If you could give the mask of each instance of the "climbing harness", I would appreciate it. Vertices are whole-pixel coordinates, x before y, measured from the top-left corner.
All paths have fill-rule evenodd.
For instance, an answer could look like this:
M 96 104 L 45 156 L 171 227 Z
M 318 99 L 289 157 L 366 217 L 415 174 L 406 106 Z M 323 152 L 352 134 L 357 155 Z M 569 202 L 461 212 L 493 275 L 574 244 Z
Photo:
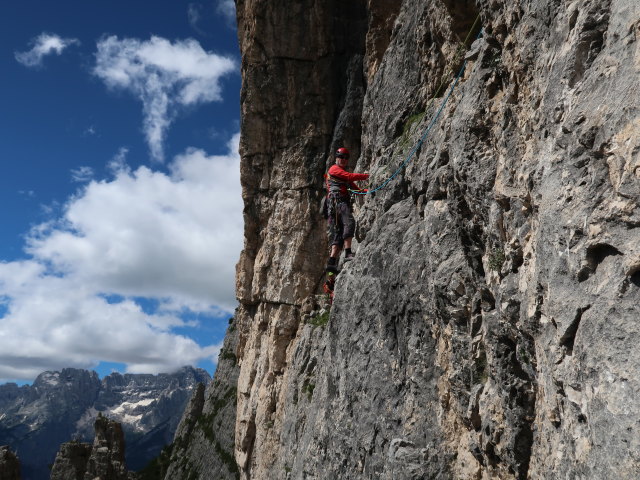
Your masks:
M 366 191 L 349 190 L 352 194 L 359 195 L 364 195 L 373 194 L 387 185 L 404 169 L 424 142 L 439 118 L 453 91 L 463 74 L 465 70 L 468 60 L 465 59 L 445 97 L 435 115 L 430 122 L 417 143 L 411 150 L 406 158 L 395 171 L 392 175 L 375 188 L 370 188 Z M 471 28 L 465 40 L 454 57 L 452 63 L 455 63 L 461 52 L 465 51 L 467 47 L 467 43 L 481 16 L 478 15 Z M 426 110 L 430 108 L 432 102 L 439 95 L 442 88 L 446 83 L 447 72 L 443 78 L 443 81 L 431 100 Z M 481 37 L 484 29 L 481 28 L 476 39 Z

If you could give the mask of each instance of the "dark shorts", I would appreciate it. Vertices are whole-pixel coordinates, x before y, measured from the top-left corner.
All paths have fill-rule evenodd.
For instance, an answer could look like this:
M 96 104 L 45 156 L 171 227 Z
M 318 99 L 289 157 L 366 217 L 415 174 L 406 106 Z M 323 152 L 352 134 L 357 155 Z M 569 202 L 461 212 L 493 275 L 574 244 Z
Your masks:
M 345 239 L 353 237 L 355 232 L 355 220 L 352 213 L 350 203 L 348 199 L 342 200 L 334 198 L 330 198 L 328 204 L 328 232 L 330 244 L 342 247 Z

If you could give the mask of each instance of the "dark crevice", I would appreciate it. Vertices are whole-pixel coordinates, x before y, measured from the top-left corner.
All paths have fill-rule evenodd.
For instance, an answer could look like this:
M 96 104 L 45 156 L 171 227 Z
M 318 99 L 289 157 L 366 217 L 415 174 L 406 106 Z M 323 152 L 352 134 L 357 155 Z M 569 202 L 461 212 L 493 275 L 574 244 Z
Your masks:
M 577 275 L 578 281 L 583 282 L 592 276 L 596 271 L 599 265 L 609 256 L 617 256 L 624 255 L 616 248 L 607 244 L 596 244 L 587 248 L 585 264 L 580 270 Z
M 499 462 L 501 461 L 500 457 L 496 454 L 495 449 L 495 445 L 489 442 L 486 446 L 485 449 L 485 455 L 488 461 L 489 465 L 493 466 L 491 467 L 496 467 Z
M 461 42 L 465 40 L 479 13 L 474 1 L 468 0 L 444 0 L 443 3 L 445 7 L 451 16 L 452 20 L 451 25 L 452 30 Z M 478 23 L 473 31 L 470 35 L 469 43 L 473 40 L 478 33 L 481 27 Z
M 517 273 L 524 262 L 524 256 L 523 252 L 521 248 L 519 248 L 513 253 L 512 264 L 512 273 Z
M 528 478 L 528 473 L 530 465 L 533 440 L 533 430 L 531 422 L 524 421 L 520 426 L 520 430 L 516 433 L 514 445 L 516 466 L 518 471 L 516 479 L 525 480 Z
M 578 329 L 580 323 L 582 319 L 583 314 L 592 306 L 588 304 L 586 307 L 582 307 L 577 309 L 576 314 L 574 318 L 560 339 L 560 346 L 565 348 L 567 355 L 572 356 L 575 339 Z
M 513 329 L 510 325 L 505 325 L 505 329 L 491 341 L 494 354 L 489 368 L 495 378 L 495 383 L 503 386 L 501 393 L 503 400 L 503 406 L 511 418 L 509 432 L 503 432 L 504 436 L 502 443 L 509 442 L 510 448 L 504 449 L 505 453 L 503 458 L 496 457 L 492 458 L 491 453 L 495 454 L 490 448 L 485 448 L 485 456 L 487 463 L 491 465 L 498 462 L 511 472 L 511 478 L 526 479 L 528 474 L 533 442 L 533 420 L 535 416 L 536 391 L 535 384 L 536 366 L 535 345 L 532 337 L 524 332 Z M 501 441 L 499 436 L 494 434 L 489 435 L 485 428 L 483 436 L 487 437 L 487 447 L 492 443 L 498 445 Z
M 587 249 L 587 261 L 592 268 L 594 273 L 598 265 L 602 263 L 606 257 L 610 256 L 623 255 L 619 250 L 612 246 L 607 244 L 598 244 L 592 246 Z

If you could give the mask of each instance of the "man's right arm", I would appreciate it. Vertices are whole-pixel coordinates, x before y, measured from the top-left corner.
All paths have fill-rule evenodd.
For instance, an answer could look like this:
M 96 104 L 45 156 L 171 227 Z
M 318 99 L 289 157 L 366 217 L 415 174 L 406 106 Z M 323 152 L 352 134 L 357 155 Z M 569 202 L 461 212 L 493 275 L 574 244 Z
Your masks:
M 341 168 L 336 165 L 334 165 L 329 169 L 328 174 L 340 180 L 348 182 L 352 182 L 361 180 L 365 180 L 369 178 L 369 174 L 353 173 L 348 172 Z

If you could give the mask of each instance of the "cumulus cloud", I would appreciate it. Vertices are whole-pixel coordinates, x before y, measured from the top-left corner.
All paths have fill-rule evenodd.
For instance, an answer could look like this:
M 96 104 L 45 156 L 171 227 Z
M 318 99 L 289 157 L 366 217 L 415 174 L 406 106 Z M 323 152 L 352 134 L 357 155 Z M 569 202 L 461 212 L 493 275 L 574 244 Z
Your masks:
M 158 373 L 209 358 L 215 361 L 221 345 L 201 346 L 188 337 L 174 333 L 174 329 L 189 325 L 180 318 L 184 311 L 212 316 L 230 312 L 236 305 L 234 293 L 234 269 L 242 244 L 242 202 L 240 194 L 238 140 L 237 134 L 230 144 L 230 154 L 212 157 L 200 150 L 190 149 L 173 160 L 167 174 L 141 167 L 134 171 L 127 168 L 116 169 L 111 179 L 89 182 L 66 205 L 60 218 L 38 226 L 31 232 L 26 250 L 31 256 L 29 260 L 0 263 L 0 346 L 0 378 L 32 378 L 43 370 L 68 366 L 91 369 L 100 361 L 126 362 L 128 371 Z M 140 297 L 160 306 L 152 311 L 142 307 Z
M 60 55 L 65 49 L 71 45 L 80 43 L 77 39 L 67 38 L 62 38 L 56 34 L 42 33 L 31 41 L 32 48 L 26 52 L 14 52 L 16 60 L 20 63 L 28 67 L 38 67 L 42 65 L 44 57 L 51 54 L 55 54 Z
M 216 12 L 224 17 L 230 27 L 235 28 L 236 26 L 236 9 L 234 0 L 217 0 L 216 8 Z
M 94 74 L 103 80 L 109 88 L 126 90 L 136 95 L 143 105 L 145 135 L 153 158 L 160 161 L 164 160 L 163 143 L 167 130 L 174 118 L 178 108 L 222 100 L 220 78 L 237 70 L 235 62 L 229 58 L 205 51 L 196 40 L 190 39 L 173 43 L 163 38 L 154 36 L 148 41 L 142 41 L 135 39 L 119 39 L 114 35 L 101 40 L 98 44 Z

